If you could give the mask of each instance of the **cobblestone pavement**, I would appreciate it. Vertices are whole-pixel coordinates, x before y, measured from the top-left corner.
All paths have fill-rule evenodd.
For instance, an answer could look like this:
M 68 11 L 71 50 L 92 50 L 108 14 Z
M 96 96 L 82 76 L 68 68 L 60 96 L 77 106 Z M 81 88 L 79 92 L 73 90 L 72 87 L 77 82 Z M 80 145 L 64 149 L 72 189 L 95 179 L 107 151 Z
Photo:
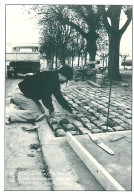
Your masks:
M 119 88 L 117 93 L 117 87 L 113 87 L 111 94 L 110 112 L 109 116 L 108 125 L 108 129 L 106 126 L 108 109 L 109 95 L 109 87 L 103 88 L 96 88 L 89 85 L 88 84 L 82 85 L 78 83 L 76 87 L 65 87 L 62 92 L 63 92 L 64 96 L 68 101 L 72 107 L 76 112 L 76 116 L 79 121 L 83 123 L 85 127 L 93 133 L 109 132 L 118 131 L 131 130 L 132 126 L 132 104 L 131 89 L 127 90 L 128 89 L 119 90 Z
M 60 115 L 55 115 L 55 119 L 48 118 L 48 122 L 53 131 L 56 136 L 65 136 L 65 132 L 70 131 L 74 135 L 80 135 L 85 134 L 87 129 L 92 133 L 100 133 L 111 132 L 131 130 L 132 128 L 132 95 L 131 82 L 126 87 L 122 86 L 122 82 L 114 82 L 112 85 L 109 113 L 109 120 L 108 115 L 109 93 L 110 89 L 109 85 L 103 87 L 95 87 L 87 82 L 81 82 L 83 81 L 76 82 L 72 81 L 66 85 L 65 84 L 61 86 L 62 93 L 65 98 L 69 103 L 73 110 L 74 115 L 68 117 L 63 109 L 62 110 L 56 101 L 54 99 L 55 111 L 60 110 Z

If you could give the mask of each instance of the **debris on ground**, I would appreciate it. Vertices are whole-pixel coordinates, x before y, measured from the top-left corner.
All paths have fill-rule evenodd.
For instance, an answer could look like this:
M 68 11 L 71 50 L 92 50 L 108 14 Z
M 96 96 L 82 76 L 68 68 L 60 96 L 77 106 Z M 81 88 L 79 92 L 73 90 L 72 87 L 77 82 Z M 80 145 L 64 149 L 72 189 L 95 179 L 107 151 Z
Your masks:
M 40 127 L 37 125 L 33 127 L 22 127 L 21 126 L 22 130 L 29 131 L 33 131 L 38 130 L 36 129 Z

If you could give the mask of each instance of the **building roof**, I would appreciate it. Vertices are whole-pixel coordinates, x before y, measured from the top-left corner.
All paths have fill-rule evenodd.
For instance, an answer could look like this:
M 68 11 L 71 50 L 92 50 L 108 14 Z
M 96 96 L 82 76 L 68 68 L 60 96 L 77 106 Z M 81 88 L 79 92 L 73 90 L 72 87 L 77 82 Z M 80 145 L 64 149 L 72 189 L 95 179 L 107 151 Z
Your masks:
M 21 45 L 19 46 L 14 46 L 13 49 L 16 48 L 38 48 L 38 46 L 30 45 Z

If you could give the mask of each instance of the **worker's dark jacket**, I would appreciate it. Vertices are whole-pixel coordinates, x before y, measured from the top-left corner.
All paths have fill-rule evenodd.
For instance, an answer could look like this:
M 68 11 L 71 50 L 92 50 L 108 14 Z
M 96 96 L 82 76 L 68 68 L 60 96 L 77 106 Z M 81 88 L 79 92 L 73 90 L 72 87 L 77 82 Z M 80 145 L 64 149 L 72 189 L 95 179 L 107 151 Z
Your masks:
M 61 93 L 60 88 L 60 84 L 59 80 L 58 73 L 54 71 L 43 71 L 45 72 L 40 72 L 34 75 L 30 76 L 29 76 L 23 80 L 23 81 L 18 84 L 21 91 L 25 96 L 34 100 L 38 100 L 42 99 L 42 101 L 44 105 L 49 111 L 53 112 L 54 110 L 53 106 L 52 101 L 51 95 L 53 94 L 56 98 L 60 105 L 66 110 L 70 112 L 71 112 L 71 109 L 68 103 L 64 98 Z

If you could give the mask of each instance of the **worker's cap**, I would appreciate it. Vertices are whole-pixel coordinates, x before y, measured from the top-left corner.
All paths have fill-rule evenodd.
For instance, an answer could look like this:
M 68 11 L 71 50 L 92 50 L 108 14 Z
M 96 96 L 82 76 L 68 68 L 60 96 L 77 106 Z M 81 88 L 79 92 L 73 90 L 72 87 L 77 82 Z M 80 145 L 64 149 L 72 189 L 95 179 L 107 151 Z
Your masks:
M 73 72 L 72 68 L 66 65 L 66 66 L 61 67 L 58 71 L 58 73 L 59 73 L 64 76 L 69 80 L 72 80 L 73 78 Z

